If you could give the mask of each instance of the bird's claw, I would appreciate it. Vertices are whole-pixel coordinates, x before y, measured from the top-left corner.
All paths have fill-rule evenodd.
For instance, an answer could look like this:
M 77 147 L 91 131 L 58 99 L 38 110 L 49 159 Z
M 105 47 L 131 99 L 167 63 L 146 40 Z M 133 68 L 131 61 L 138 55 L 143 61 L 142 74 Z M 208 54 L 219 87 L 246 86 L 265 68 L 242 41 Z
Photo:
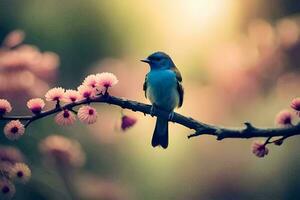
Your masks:
M 172 121 L 174 117 L 174 112 L 173 111 L 169 114 L 168 119 L 170 121 Z
M 155 107 L 156 106 L 152 105 L 150 111 L 150 115 L 153 117 L 155 113 Z

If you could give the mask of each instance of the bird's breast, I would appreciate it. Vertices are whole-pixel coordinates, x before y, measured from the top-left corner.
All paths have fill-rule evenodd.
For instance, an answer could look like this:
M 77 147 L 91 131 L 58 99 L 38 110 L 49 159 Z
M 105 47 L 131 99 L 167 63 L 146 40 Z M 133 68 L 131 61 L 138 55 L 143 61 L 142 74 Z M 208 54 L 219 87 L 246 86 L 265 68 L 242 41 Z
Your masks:
M 148 73 L 147 78 L 147 95 L 149 98 L 152 104 L 154 104 L 159 107 L 166 110 L 172 110 L 178 105 L 179 99 L 179 95 L 177 89 L 177 81 L 175 73 L 171 70 L 153 70 Z

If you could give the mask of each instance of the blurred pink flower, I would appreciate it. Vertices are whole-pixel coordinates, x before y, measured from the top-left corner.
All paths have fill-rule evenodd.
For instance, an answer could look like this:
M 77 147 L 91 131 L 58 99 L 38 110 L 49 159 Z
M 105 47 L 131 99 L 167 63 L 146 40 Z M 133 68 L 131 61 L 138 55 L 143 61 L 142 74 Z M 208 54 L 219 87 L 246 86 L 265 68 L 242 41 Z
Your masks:
M 269 151 L 267 147 L 265 147 L 267 146 L 263 144 L 266 142 L 262 141 L 255 141 L 252 143 L 251 150 L 252 148 L 252 153 L 256 155 L 258 157 L 265 157 L 263 156 L 268 155 Z
M 15 194 L 16 190 L 14 184 L 10 181 L 5 178 L 1 178 L 0 181 L 0 199 L 4 199 L 2 200 L 8 199 L 12 199 Z
M 15 30 L 11 32 L 5 37 L 5 38 L 3 42 L 3 45 L 9 48 L 12 48 L 22 43 L 25 37 L 25 33 L 21 30 Z
M 104 72 L 102 73 L 96 74 L 97 78 L 97 88 L 98 86 L 100 90 L 101 89 L 111 87 L 118 83 L 118 79 L 117 78 L 114 74 L 108 72 Z
M 96 75 L 92 74 L 93 75 L 88 75 L 84 80 L 82 84 L 83 85 L 93 88 L 94 88 L 96 87 L 97 79 Z
M 24 163 L 17 163 L 13 165 L 13 166 L 10 170 L 10 178 L 15 181 L 22 183 L 24 183 L 28 182 L 31 177 L 31 171 L 29 167 Z
M 95 97 L 96 93 L 96 90 L 93 88 L 89 87 L 85 85 L 80 85 L 77 89 L 80 94 L 83 98 L 90 98 Z
M 3 114 L 11 112 L 12 108 L 9 102 L 10 101 L 8 101 L 5 99 L 0 99 L 0 115 L 4 115 Z
M 0 161 L 0 173 L 2 174 L 2 178 L 3 177 L 9 178 L 10 176 L 10 172 L 13 166 L 13 164 L 5 161 Z
M 59 164 L 60 164 L 71 167 L 79 167 L 83 165 L 85 161 L 85 155 L 79 143 L 75 140 L 69 139 L 63 136 L 55 135 L 51 135 L 44 139 L 39 145 L 40 150 L 45 157 L 47 161 L 54 165 Z
M 8 146 L 0 146 L 0 162 L 7 162 L 11 164 L 13 164 L 17 162 L 22 162 L 24 161 L 24 157 L 23 155 L 17 148 Z
M 16 140 L 20 138 L 25 132 L 25 129 L 23 124 L 18 120 L 13 120 L 9 122 L 5 125 L 4 129 L 4 133 L 6 137 L 10 140 Z
M 122 119 L 121 128 L 123 131 L 124 131 L 133 126 L 137 121 L 137 119 L 133 117 L 127 115 L 123 115 L 121 121 Z
M 299 39 L 299 27 L 296 21 L 289 19 L 285 18 L 287 19 L 282 19 L 277 22 L 276 27 L 277 30 L 279 43 L 285 48 L 289 48 L 296 44 L 298 44 L 297 43 Z
M 56 53 L 50 52 L 41 52 L 37 47 L 30 45 L 21 44 L 24 38 L 24 32 L 17 30 L 9 34 L 4 41 L 2 46 L 0 48 L 0 96 L 14 100 L 21 95 L 26 98 L 30 98 L 34 96 L 38 96 L 44 94 L 49 87 L 47 82 L 52 81 L 56 74 L 56 70 L 59 64 L 59 58 Z M 16 101 L 15 104 L 16 104 L 20 101 Z
M 290 111 L 286 110 L 283 110 L 281 111 L 276 115 L 275 120 L 275 124 L 283 127 L 290 126 L 292 125 L 292 115 Z
M 92 124 L 96 122 L 98 115 L 96 109 L 90 106 L 83 106 L 78 110 L 78 114 L 77 115 L 79 120 L 84 123 L 87 124 Z
M 300 116 L 300 98 L 298 97 L 299 98 L 294 98 L 291 103 L 291 108 L 293 108 L 296 112 L 297 115 Z
M 35 99 L 30 99 L 27 103 L 27 107 L 35 114 L 39 114 L 41 112 L 45 105 L 44 100 L 43 100 L 40 98 L 33 98 Z
M 275 33 L 274 29 L 271 24 L 267 21 L 263 19 L 256 19 L 251 21 L 248 27 L 248 36 L 252 43 L 253 43 L 259 47 L 260 48 L 266 48 L 274 45 L 275 43 Z
M 78 91 L 69 89 L 70 90 L 66 90 L 66 93 L 65 91 L 63 101 L 67 103 L 70 103 L 75 102 L 81 100 L 81 96 L 79 92 Z
M 64 89 L 61 87 L 57 87 L 50 89 L 45 95 L 47 101 L 61 101 L 63 99 L 64 95 L 65 89 Z
M 55 116 L 55 121 L 58 125 L 65 126 L 72 125 L 75 121 L 76 120 L 75 116 L 71 111 L 67 110 L 64 110 L 62 111 Z

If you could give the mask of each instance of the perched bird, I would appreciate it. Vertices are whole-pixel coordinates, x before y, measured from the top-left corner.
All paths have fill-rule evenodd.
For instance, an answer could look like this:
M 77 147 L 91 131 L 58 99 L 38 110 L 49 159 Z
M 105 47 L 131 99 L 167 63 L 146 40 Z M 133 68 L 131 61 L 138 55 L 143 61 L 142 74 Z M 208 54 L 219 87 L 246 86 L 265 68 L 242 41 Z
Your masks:
M 183 97 L 184 93 L 182 85 L 181 86 L 182 79 L 181 75 L 179 71 L 176 67 L 170 56 L 163 52 L 156 52 L 141 61 L 150 64 L 150 72 L 146 75 L 144 84 L 143 89 L 145 92 L 145 97 L 149 99 L 152 104 L 152 113 L 156 107 L 157 108 L 170 112 L 169 119 L 173 117 L 173 110 L 177 107 L 181 107 L 183 102 Z M 152 139 L 152 146 L 155 147 L 160 145 L 164 148 L 168 148 L 168 120 L 164 118 L 158 116 L 157 119 L 155 128 Z

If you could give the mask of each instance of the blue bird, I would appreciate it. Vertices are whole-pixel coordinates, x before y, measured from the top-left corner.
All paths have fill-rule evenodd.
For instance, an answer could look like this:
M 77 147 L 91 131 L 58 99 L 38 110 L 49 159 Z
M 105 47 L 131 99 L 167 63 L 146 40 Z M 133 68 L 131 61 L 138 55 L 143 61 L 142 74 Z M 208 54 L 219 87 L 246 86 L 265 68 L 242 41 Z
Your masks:
M 154 109 L 157 108 L 170 112 L 169 119 L 173 118 L 173 110 L 177 107 L 181 107 L 183 102 L 184 91 L 181 83 L 182 79 L 181 75 L 179 71 L 176 67 L 170 56 L 163 52 L 156 52 L 141 61 L 150 64 L 150 72 L 146 75 L 144 84 L 143 89 L 145 92 L 145 97 L 149 99 L 152 104 L 151 112 L 154 112 Z M 164 148 L 168 148 L 168 120 L 157 116 L 156 124 L 152 139 L 152 146 L 155 147 L 160 145 Z

